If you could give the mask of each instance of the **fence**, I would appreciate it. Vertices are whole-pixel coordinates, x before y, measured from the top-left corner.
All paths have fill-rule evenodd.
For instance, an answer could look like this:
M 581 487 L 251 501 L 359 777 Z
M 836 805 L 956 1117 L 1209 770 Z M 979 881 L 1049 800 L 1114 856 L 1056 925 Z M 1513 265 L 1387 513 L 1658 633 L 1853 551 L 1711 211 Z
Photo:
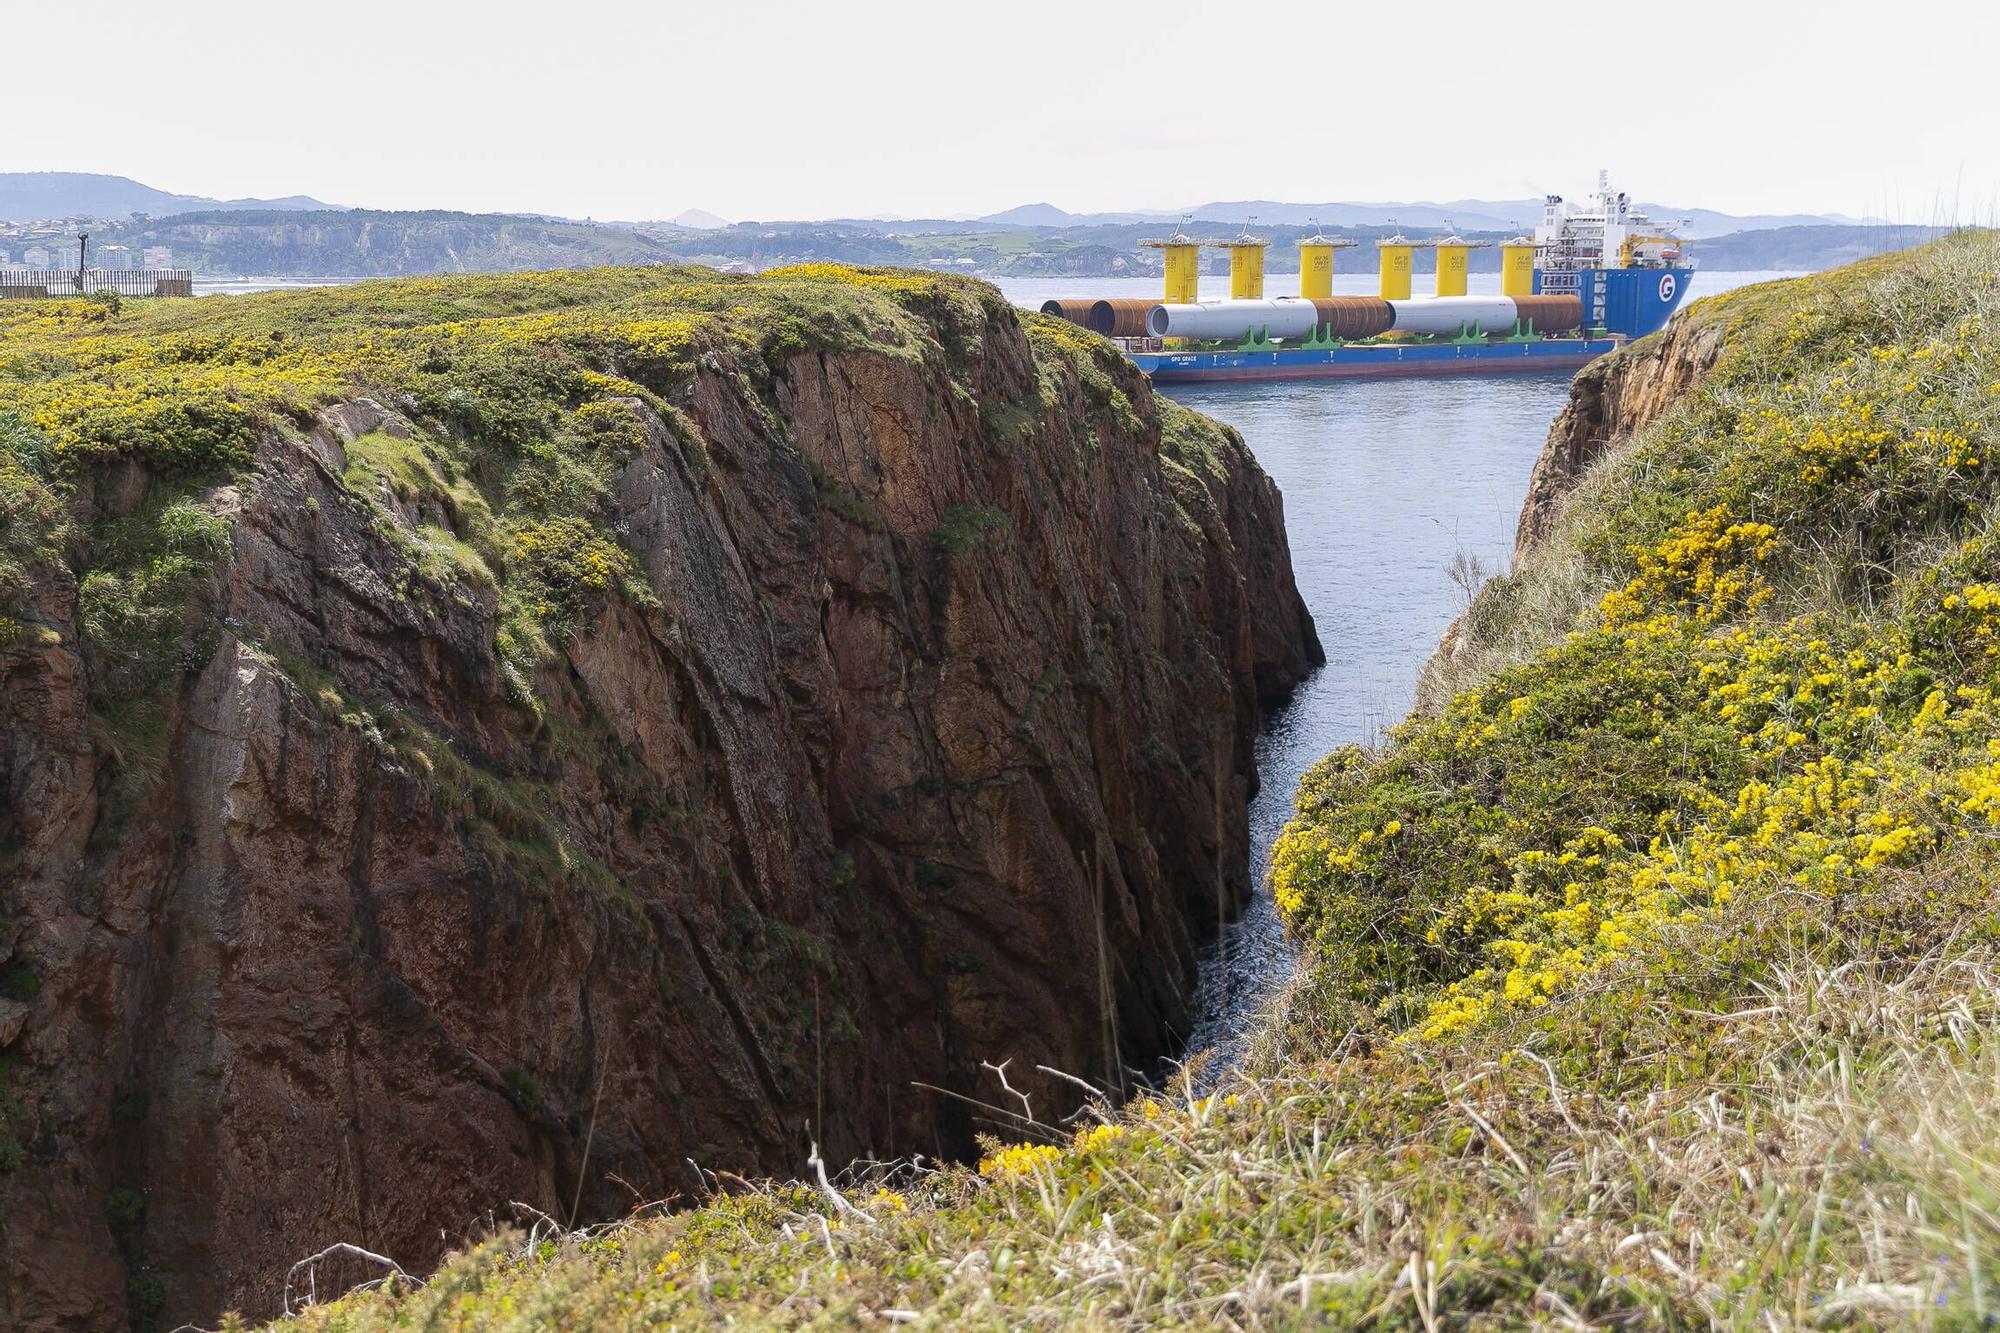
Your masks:
M 127 270 L 84 269 L 80 272 L 76 270 L 26 270 L 0 271 L 0 300 L 72 297 L 102 292 L 138 297 L 189 297 L 193 295 L 193 275 L 190 269 L 149 269 Z

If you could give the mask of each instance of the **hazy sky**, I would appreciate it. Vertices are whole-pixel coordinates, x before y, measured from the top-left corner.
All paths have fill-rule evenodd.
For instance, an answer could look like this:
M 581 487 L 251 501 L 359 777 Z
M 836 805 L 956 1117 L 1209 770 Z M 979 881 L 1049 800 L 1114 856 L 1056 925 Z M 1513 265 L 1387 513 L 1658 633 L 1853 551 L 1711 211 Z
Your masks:
M 34 59 L 8 60 L 0 84 L 0 169 L 103 170 L 181 192 L 229 197 L 302 193 L 350 205 L 542 211 L 602 218 L 662 218 L 698 206 L 734 219 L 852 215 L 970 215 L 1043 199 L 1074 211 L 1175 206 L 1215 199 L 1373 200 L 1582 194 L 1602 165 L 1641 199 L 1735 211 L 1833 211 L 1923 221 L 1942 211 L 1985 220 L 2000 212 L 2000 4 L 1692 2 L 1532 6 L 1519 0 L 1234 4 L 1017 1 L 1006 4 L 592 0 L 549 3 L 344 0 L 337 4 L 98 0 L 87 7 L 74 65 L 54 59 L 69 18 L 39 7 Z

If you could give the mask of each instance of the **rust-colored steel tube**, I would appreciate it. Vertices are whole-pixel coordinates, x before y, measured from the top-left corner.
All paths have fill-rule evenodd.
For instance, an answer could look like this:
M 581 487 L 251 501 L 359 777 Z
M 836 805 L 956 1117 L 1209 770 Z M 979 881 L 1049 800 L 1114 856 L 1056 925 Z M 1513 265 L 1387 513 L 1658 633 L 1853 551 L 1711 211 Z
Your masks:
M 1089 327 L 1089 314 L 1095 302 L 1089 298 L 1064 298 L 1046 300 L 1040 308 L 1040 313 L 1055 316 L 1081 326 Z
M 1320 337 L 1357 339 L 1377 336 L 1389 330 L 1394 322 L 1394 313 L 1388 302 L 1375 297 L 1342 296 L 1311 299 L 1318 312 Z
M 1579 297 L 1572 295 L 1524 295 L 1513 297 L 1519 317 L 1532 323 L 1534 332 L 1542 335 L 1566 332 L 1579 328 L 1583 320 L 1583 307 Z
M 1152 300 L 1120 299 L 1099 299 L 1091 305 L 1086 323 L 1092 331 L 1107 337 L 1130 338 L 1147 336 L 1147 317 L 1152 307 L 1159 303 Z

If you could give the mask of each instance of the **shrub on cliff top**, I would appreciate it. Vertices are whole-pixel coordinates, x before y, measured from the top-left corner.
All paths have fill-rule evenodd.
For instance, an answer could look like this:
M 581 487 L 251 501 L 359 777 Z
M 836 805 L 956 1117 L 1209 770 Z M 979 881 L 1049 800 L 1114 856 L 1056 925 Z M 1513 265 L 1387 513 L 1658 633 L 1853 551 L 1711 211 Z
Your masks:
M 747 281 L 696 269 L 597 270 L 388 282 L 212 302 L 22 302 L 0 307 L 0 376 L 9 402 L 0 422 L 0 638 L 22 633 L 29 564 L 61 555 L 69 497 L 117 464 L 134 464 L 173 491 L 245 478 L 258 433 L 307 429 L 324 406 L 364 394 L 399 406 L 419 424 L 419 439 L 363 438 L 350 453 L 347 482 L 367 504 L 383 500 L 381 488 L 422 511 L 425 529 L 405 532 L 398 516 L 382 512 L 377 528 L 411 558 L 414 582 L 503 584 L 501 645 L 522 669 L 561 642 L 593 596 L 613 594 L 631 569 L 606 527 L 610 478 L 648 444 L 648 418 L 662 419 L 698 475 L 707 455 L 667 400 L 707 357 L 741 357 L 753 363 L 814 345 L 853 348 L 948 365 L 968 330 L 996 316 L 998 296 L 979 283 L 915 273 L 808 266 Z M 74 536 L 87 612 L 128 686 L 152 669 L 189 610 L 187 572 L 170 536 L 155 562 L 101 522 Z

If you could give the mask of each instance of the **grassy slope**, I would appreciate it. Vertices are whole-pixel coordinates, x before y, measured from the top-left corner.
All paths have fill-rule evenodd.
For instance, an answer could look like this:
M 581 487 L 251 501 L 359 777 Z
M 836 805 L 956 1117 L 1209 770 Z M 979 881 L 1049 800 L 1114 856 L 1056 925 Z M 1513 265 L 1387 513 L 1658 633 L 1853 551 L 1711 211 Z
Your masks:
M 1273 883 L 1314 957 L 1247 1069 L 1208 1098 L 1169 1094 L 1084 1126 L 1034 1126 L 973 1169 L 743 1190 L 694 1211 L 568 1236 L 502 1237 L 451 1262 L 421 1290 L 359 1296 L 309 1315 L 310 1328 L 598 1326 L 723 1318 L 835 1321 L 872 1314 L 947 1323 L 1370 1321 L 1416 1327 L 1635 1319 L 1677 1323 L 1979 1322 L 2000 1304 L 2000 1175 L 1989 1124 L 2000 1091 L 1992 819 L 2000 804 L 2000 547 L 1994 540 L 2000 383 L 2000 243 L 1970 236 L 1821 278 L 1732 294 L 1691 314 L 1731 324 L 1729 352 L 1706 388 L 1595 472 L 1551 543 L 1480 598 L 1450 705 L 1403 728 L 1382 753 L 1337 753 L 1308 780 Z

